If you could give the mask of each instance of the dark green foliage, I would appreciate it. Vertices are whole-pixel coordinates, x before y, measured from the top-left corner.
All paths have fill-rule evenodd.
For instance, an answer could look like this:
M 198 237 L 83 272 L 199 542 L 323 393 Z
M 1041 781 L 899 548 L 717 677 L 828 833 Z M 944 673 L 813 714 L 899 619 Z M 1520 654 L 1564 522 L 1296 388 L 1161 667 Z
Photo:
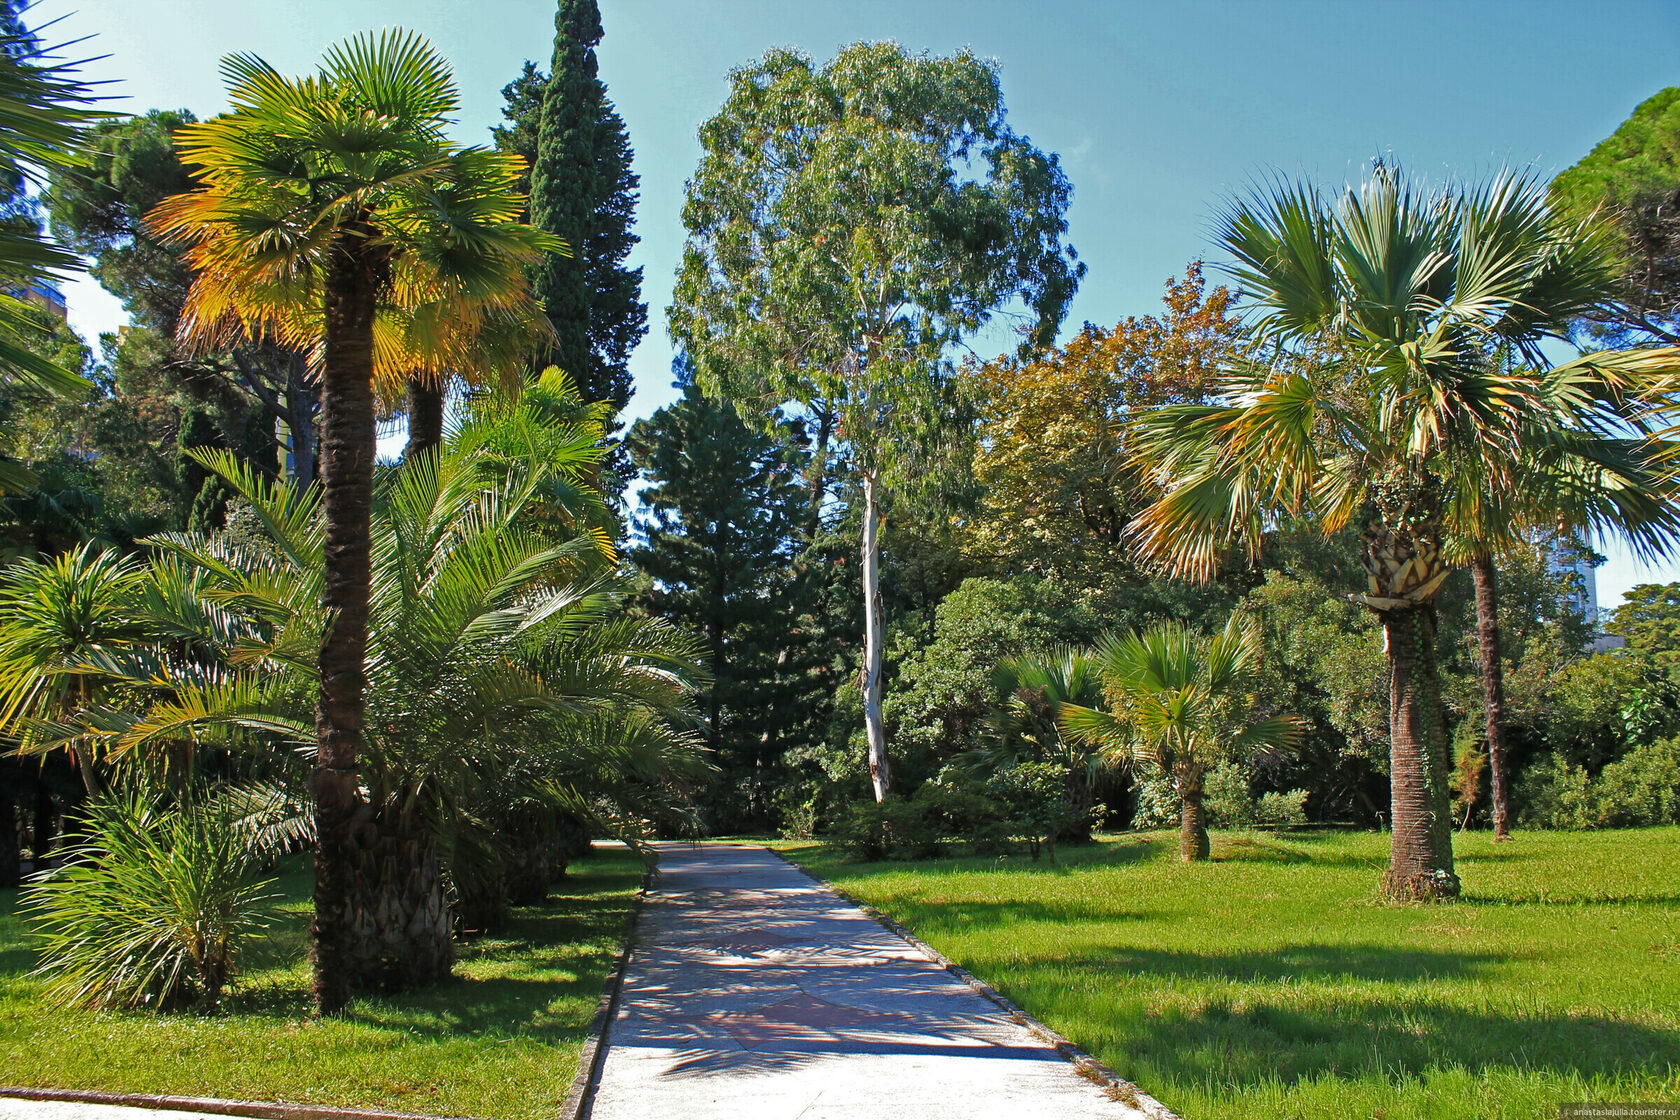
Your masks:
M 1665 585 L 1641 584 L 1624 593 L 1624 602 L 1615 608 L 1606 630 L 1627 640 L 1629 650 L 1663 667 L 1680 666 L 1680 583 L 1670 583 Z
M 1001 662 L 1036 649 L 1062 644 L 1083 645 L 1093 642 L 1105 628 L 1104 620 L 1061 584 L 1029 576 L 1008 580 L 971 578 L 938 603 L 929 638 L 900 633 L 895 655 L 897 677 L 885 707 L 900 780 L 910 789 L 960 754 L 982 746 L 986 718 L 995 701 L 995 672 Z
M 1622 302 L 1610 306 L 1591 324 L 1595 333 L 1619 343 L 1654 339 L 1669 346 L 1680 342 L 1680 87 L 1670 87 L 1644 100 L 1621 126 L 1573 166 L 1560 173 L 1551 186 L 1552 199 L 1581 217 L 1598 211 L 1608 218 L 1622 242 Z
M 1541 827 L 1577 829 L 1641 827 L 1680 823 L 1680 740 L 1670 739 L 1636 746 L 1616 762 L 1606 765 L 1596 777 L 1561 753 L 1549 757 L 1526 773 L 1517 790 L 1525 823 Z
M 165 198 L 200 185 L 175 152 L 173 132 L 196 119 L 190 112 L 153 110 L 141 115 L 100 124 L 91 130 L 89 164 L 54 177 L 44 197 L 55 233 L 77 252 L 94 259 L 89 273 L 122 302 L 135 325 L 172 334 L 193 277 L 176 252 L 148 234 L 141 224 L 145 215 Z
M 1014 838 L 1026 842 L 1035 861 L 1039 856 L 1042 844 L 1050 858 L 1054 862 L 1054 845 L 1057 832 L 1077 821 L 1080 815 L 1069 800 L 1065 769 L 1058 764 L 1047 762 L 1024 762 L 995 773 L 985 784 L 985 793 L 1003 808 L 1010 835 Z
M 840 837 L 842 847 L 856 859 L 868 861 L 887 859 L 912 860 L 929 858 L 938 852 L 940 829 L 930 820 L 923 804 L 893 796 L 881 802 L 863 800 L 853 805 L 842 826 Z
M 633 464 L 648 482 L 640 494 L 644 512 L 636 526 L 644 542 L 628 556 L 645 580 L 638 606 L 705 640 L 712 682 L 700 704 L 708 717 L 707 741 L 721 770 L 706 803 L 713 830 L 765 827 L 772 823 L 774 787 L 786 777 L 780 759 L 808 727 L 806 717 L 824 698 L 812 694 L 812 670 L 823 649 L 808 607 L 808 582 L 800 572 L 806 493 L 800 478 L 800 458 L 783 431 L 771 436 L 742 423 L 731 406 L 707 399 L 689 382 L 680 400 L 634 425 L 627 442 Z
M 641 268 L 626 268 L 624 262 L 638 238 L 631 230 L 640 179 L 630 167 L 633 154 L 624 124 L 599 81 L 595 49 L 604 33 L 596 0 L 560 0 L 550 73 L 546 77 L 529 61 L 520 77 L 504 88 L 506 126 L 495 129 L 497 148 L 524 155 L 530 164 L 530 222 L 566 240 L 572 256 L 547 255 L 532 276 L 534 291 L 557 335 L 538 365 L 556 364 L 572 376 L 585 400 L 609 403 L 615 415 L 627 405 L 631 390 L 628 356 L 646 331 L 646 305 L 640 301 Z

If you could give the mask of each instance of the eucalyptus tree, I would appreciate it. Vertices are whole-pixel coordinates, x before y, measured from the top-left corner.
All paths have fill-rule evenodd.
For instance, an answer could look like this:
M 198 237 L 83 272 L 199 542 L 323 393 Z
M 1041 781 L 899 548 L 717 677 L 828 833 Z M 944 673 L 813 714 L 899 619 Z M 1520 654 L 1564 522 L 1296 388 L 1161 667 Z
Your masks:
M 557 243 L 517 221 L 524 201 L 515 191 L 521 160 L 448 142 L 443 130 L 460 102 L 448 65 L 418 35 L 390 30 L 331 47 L 316 75 L 289 79 L 254 55 L 233 55 L 224 60 L 231 110 L 176 134 L 184 160 L 199 167 L 203 188 L 164 200 L 148 219 L 154 233 L 185 246 L 185 260 L 196 272 L 181 330 L 205 340 L 267 335 L 318 352 L 321 390 L 320 452 L 326 565 L 320 603 L 329 620 L 319 647 L 318 755 L 313 785 L 317 811 L 315 996 L 322 1013 L 338 1012 L 349 999 L 355 820 L 361 808 L 356 764 L 364 733 L 370 556 L 369 522 L 375 453 L 375 325 L 381 302 L 400 291 L 403 307 L 454 301 L 475 306 L 524 289 L 523 267 Z
M 683 216 L 689 235 L 669 317 L 671 334 L 688 350 L 703 388 L 768 424 L 791 402 L 813 412 L 822 431 L 842 438 L 863 492 L 861 561 L 866 620 L 863 677 L 870 776 L 878 800 L 891 786 L 881 709 L 883 612 L 879 583 L 882 513 L 889 490 L 939 482 L 928 466 L 963 433 L 951 351 L 1009 306 L 1025 311 L 1023 350 L 1050 344 L 1084 268 L 1062 244 L 1070 187 L 1058 163 L 1007 127 L 997 68 L 965 51 L 950 57 L 913 54 L 892 43 L 858 43 L 820 67 L 799 51 L 777 50 L 731 74 L 731 95 L 700 133 L 704 156 L 688 186 Z
M 1652 465 L 1642 446 L 1614 446 L 1619 427 L 1680 356 L 1673 350 L 1600 352 L 1550 367 L 1541 348 L 1605 299 L 1606 260 L 1596 227 L 1554 215 L 1529 179 L 1503 174 L 1477 187 L 1421 192 L 1394 169 L 1379 166 L 1369 180 L 1333 199 L 1311 185 L 1284 182 L 1233 204 L 1220 239 L 1252 304 L 1253 355 L 1230 362 L 1214 402 L 1168 406 L 1140 419 L 1140 453 L 1167 489 L 1135 522 L 1141 549 L 1180 573 L 1206 578 L 1237 543 L 1253 554 L 1279 518 L 1299 518 L 1329 533 L 1356 526 L 1369 589 L 1355 598 L 1383 622 L 1389 668 L 1393 852 L 1384 890 L 1394 898 L 1454 896 L 1460 890 L 1452 859 L 1447 756 L 1436 648 L 1435 596 L 1455 565 L 1457 542 L 1484 542 L 1508 522 L 1517 489 L 1535 486 L 1534 455 L 1550 462 L 1551 492 L 1532 497 L 1594 506 L 1609 524 L 1631 503 L 1656 497 L 1618 490 Z M 1630 472 L 1617 482 L 1602 460 L 1620 457 Z

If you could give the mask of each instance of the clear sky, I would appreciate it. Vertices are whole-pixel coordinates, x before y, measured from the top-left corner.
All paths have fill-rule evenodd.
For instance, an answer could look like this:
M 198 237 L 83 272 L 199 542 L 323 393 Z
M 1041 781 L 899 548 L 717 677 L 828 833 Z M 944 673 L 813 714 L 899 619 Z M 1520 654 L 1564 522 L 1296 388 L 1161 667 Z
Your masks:
M 1424 175 L 1470 178 L 1510 165 L 1549 176 L 1578 159 L 1652 93 L 1680 82 L 1680 4 L 1672 0 L 1458 0 L 1446 3 L 1318 0 L 600 0 L 606 35 L 599 52 L 601 74 L 629 129 L 642 182 L 638 251 L 652 330 L 631 361 L 638 388 L 631 413 L 645 416 L 672 396 L 663 316 L 683 244 L 680 211 L 684 181 L 699 159 L 696 128 L 722 104 L 729 70 L 777 46 L 796 46 L 821 59 L 853 40 L 893 38 L 912 48 L 944 53 L 965 47 L 999 62 L 1011 124 L 1045 149 L 1060 153 L 1075 189 L 1069 238 L 1090 266 L 1067 327 L 1156 311 L 1163 281 L 1211 251 L 1209 232 L 1220 201 L 1272 168 L 1334 184 L 1359 175 L 1377 153 Z M 228 51 L 254 51 L 287 73 L 307 70 L 326 46 L 360 30 L 403 25 L 427 35 L 454 64 L 464 99 L 457 138 L 482 143 L 500 118 L 501 90 L 529 57 L 547 68 L 554 12 L 551 0 L 38 0 L 32 22 L 64 15 L 49 38 L 92 36 L 77 52 L 107 56 L 87 67 L 125 111 L 185 107 L 204 117 L 225 105 L 216 61 Z M 1680 580 L 1680 564 L 1643 569 L 1613 547 L 1598 575 L 1600 601 L 1612 606 L 1633 582 Z M 91 337 L 122 321 L 114 302 L 89 281 L 70 288 L 71 321 Z

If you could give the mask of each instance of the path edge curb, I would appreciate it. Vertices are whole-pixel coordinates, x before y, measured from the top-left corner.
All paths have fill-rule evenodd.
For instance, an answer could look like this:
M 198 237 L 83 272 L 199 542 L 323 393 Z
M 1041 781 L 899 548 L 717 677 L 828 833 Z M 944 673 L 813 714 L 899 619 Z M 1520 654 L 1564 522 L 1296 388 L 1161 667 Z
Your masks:
M 41 1088 L 21 1086 L 0 1086 L 0 1099 L 11 1099 L 105 1105 L 247 1117 L 253 1120 L 477 1120 L 465 1117 L 442 1118 L 435 1115 L 275 1102 L 108 1091 Z
M 579 1055 L 577 1071 L 559 1107 L 557 1120 L 587 1120 L 608 1048 L 611 1025 L 619 1004 L 625 974 L 635 945 L 637 929 L 644 903 L 659 873 L 656 864 L 646 870 L 629 911 L 619 951 L 600 995 L 584 1046 Z
M 1151 1120 L 1183 1120 L 1136 1084 L 1122 1077 L 1083 1049 L 1028 1013 L 988 984 L 946 957 L 891 917 L 814 873 L 780 850 L 764 848 L 820 886 L 831 891 L 910 944 L 977 993 L 1000 1008 L 1014 1021 L 1045 1040 L 1085 1078 L 1101 1085 L 1119 1100 L 1132 1106 Z

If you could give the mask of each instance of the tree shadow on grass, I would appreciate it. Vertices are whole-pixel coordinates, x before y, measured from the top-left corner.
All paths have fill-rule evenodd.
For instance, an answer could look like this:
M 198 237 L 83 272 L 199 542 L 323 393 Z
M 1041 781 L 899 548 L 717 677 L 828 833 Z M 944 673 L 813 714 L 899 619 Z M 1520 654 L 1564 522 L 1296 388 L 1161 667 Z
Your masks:
M 1514 954 L 1478 954 L 1426 949 L 1407 949 L 1384 945 L 1330 945 L 1303 943 L 1271 949 L 1240 952 L 1213 953 L 1128 947 L 1109 950 L 1096 960 L 1086 960 L 1072 967 L 1098 975 L 1117 973 L 1173 979 L 1191 978 L 1251 982 L 1311 980 L 1347 980 L 1407 982 L 1474 977 L 1521 957 Z
M 1112 1036 L 1120 1065 L 1170 1099 L 1170 1085 L 1240 1089 L 1273 1079 L 1286 1083 L 1329 1077 L 1399 1083 L 1435 1069 L 1462 1068 L 1479 1075 L 1499 1070 L 1544 1071 L 1567 1077 L 1637 1075 L 1680 1065 L 1680 1035 L 1669 1030 L 1603 1015 L 1509 1015 L 1467 1010 L 1427 1001 L 1344 998 L 1327 1007 L 1306 1007 L 1245 995 L 1239 1002 L 1213 1001 L 1194 1013 L 1171 1011 L 1121 1022 Z
M 1104 907 L 1079 900 L 1016 900 L 1005 902 L 984 902 L 941 899 L 935 902 L 902 899 L 894 901 L 887 909 L 927 935 L 1020 923 L 1039 923 L 1054 924 L 1131 922 L 1157 916 L 1154 912 L 1118 903 Z
M 438 984 L 388 996 L 373 995 L 356 1000 L 349 1020 L 402 1033 L 405 1037 L 435 1040 L 487 1035 L 529 1037 L 555 1043 L 579 1041 L 587 1034 L 588 1014 L 579 1015 L 577 1004 L 594 1006 L 630 905 L 626 897 L 609 898 L 611 886 L 546 907 L 515 910 L 503 934 L 457 944 L 458 960 L 454 976 Z M 227 1010 L 239 1014 L 293 1019 L 310 1011 L 309 977 L 302 972 L 265 983 L 260 981 L 232 994 Z M 307 925 L 272 932 L 255 963 L 272 968 L 297 967 L 307 952 Z

